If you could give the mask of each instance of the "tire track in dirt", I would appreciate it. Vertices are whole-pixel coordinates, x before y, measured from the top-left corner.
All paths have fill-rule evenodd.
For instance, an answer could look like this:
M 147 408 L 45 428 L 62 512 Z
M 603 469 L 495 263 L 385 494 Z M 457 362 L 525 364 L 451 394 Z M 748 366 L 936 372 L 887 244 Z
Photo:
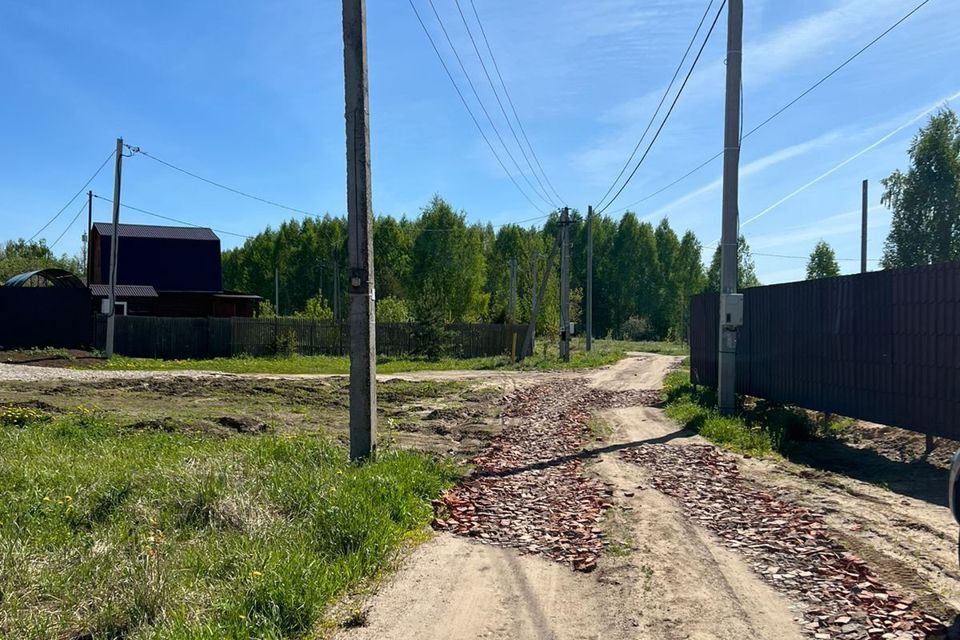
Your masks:
M 712 445 L 690 444 L 685 446 L 643 445 L 620 452 L 623 458 L 652 469 L 654 488 L 679 500 L 688 517 L 718 535 L 724 545 L 741 553 L 749 559 L 754 570 L 767 582 L 793 599 L 806 604 L 804 630 L 818 639 L 924 638 L 946 632 L 943 622 L 914 606 L 914 600 L 886 587 L 863 559 L 847 550 L 828 529 L 819 514 L 786 502 L 763 490 L 752 487 L 741 479 L 735 458 Z

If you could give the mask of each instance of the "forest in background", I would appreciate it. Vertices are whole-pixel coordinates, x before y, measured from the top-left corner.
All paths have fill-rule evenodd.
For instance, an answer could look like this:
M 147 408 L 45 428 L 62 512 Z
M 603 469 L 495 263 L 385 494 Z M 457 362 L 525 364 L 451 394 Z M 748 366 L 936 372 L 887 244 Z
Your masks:
M 466 215 L 436 195 L 414 220 L 381 215 L 374 222 L 375 279 L 379 321 L 505 322 L 508 314 L 511 258 L 517 258 L 517 321 L 530 321 L 534 263 L 541 278 L 560 223 L 559 214 L 551 214 L 541 226 L 467 224 Z M 707 271 L 701 261 L 703 246 L 690 230 L 679 236 L 664 218 L 656 227 L 628 213 L 618 220 L 603 216 L 594 217 L 594 335 L 634 339 L 661 338 L 686 339 L 687 299 L 718 279 L 718 254 Z M 223 252 L 224 287 L 258 294 L 272 303 L 275 297 L 274 272 L 279 269 L 279 314 L 331 317 L 335 263 L 339 256 L 342 314 L 346 315 L 346 219 L 329 216 L 286 221 L 276 229 L 268 228 L 240 247 Z M 571 211 L 571 317 L 582 329 L 586 275 L 586 218 L 578 210 Z M 559 327 L 559 254 L 552 264 L 538 328 L 542 335 L 556 333 Z M 741 240 L 741 285 L 758 285 L 746 244 Z

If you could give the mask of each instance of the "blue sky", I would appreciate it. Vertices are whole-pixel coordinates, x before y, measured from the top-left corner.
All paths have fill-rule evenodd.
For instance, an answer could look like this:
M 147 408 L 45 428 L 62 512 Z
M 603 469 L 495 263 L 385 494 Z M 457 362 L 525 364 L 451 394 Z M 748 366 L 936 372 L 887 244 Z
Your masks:
M 68 2 L 5 0 L 0 6 L 0 71 L 5 89 L 0 108 L 0 208 L 5 238 L 30 237 L 78 190 L 111 150 L 116 137 L 196 173 L 297 208 L 340 215 L 345 207 L 342 53 L 340 3 L 334 0 L 163 2 L 130 1 Z M 960 12 L 952 0 L 933 0 L 908 21 L 801 102 L 744 142 L 740 207 L 743 230 L 756 254 L 807 255 L 820 237 L 832 243 L 841 259 L 859 257 L 860 180 L 871 180 L 870 257 L 879 258 L 890 215 L 880 204 L 880 179 L 906 164 L 906 149 L 924 113 L 960 93 Z M 568 205 L 584 209 L 603 195 L 637 140 L 707 4 L 705 0 L 475 0 L 523 125 L 546 171 Z M 475 220 L 503 223 L 539 215 L 508 180 L 471 122 L 406 1 L 368 0 L 374 206 L 377 214 L 413 215 L 437 192 Z M 752 128 L 910 10 L 919 0 L 746 0 L 744 66 L 744 125 Z M 610 212 L 619 218 L 622 208 L 667 184 L 721 149 L 725 28 L 723 17 L 674 114 L 646 162 Z M 124 203 L 241 234 L 250 234 L 295 215 L 204 185 L 141 156 L 124 160 Z M 719 161 L 633 210 L 653 222 L 666 215 L 678 230 L 693 229 L 706 245 L 718 239 L 720 216 Z M 453 0 L 433 0 L 508 145 L 512 141 L 473 52 Z M 78 199 L 42 235 L 50 242 L 67 230 L 56 251 L 78 252 L 85 214 L 67 229 L 82 202 Z M 759 276 L 765 284 L 802 278 L 804 260 L 756 255 Z M 463 80 L 426 0 L 415 0 L 458 80 Z M 93 182 L 92 190 L 109 198 L 112 193 L 112 164 Z M 140 213 L 124 211 L 125 222 L 158 222 Z M 108 220 L 109 205 L 98 201 L 94 219 Z M 859 268 L 853 260 L 840 263 L 846 273 Z M 223 234 L 224 248 L 243 241 Z

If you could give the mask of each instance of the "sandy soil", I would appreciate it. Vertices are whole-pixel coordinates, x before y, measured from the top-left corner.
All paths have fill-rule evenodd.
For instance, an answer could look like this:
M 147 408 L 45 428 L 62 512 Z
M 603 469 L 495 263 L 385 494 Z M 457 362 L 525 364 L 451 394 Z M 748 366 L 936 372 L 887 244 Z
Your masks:
M 605 412 L 614 429 L 596 448 L 594 471 L 614 489 L 614 506 L 608 517 L 609 536 L 618 542 L 618 551 L 606 554 L 593 574 L 581 574 L 539 557 L 521 556 L 515 551 L 476 544 L 462 538 L 442 534 L 419 548 L 406 562 L 403 569 L 363 606 L 369 614 L 366 626 L 342 631 L 339 637 L 362 639 L 460 639 L 483 638 L 526 639 L 566 639 L 689 638 L 694 639 L 801 638 L 791 605 L 753 575 L 737 556 L 719 546 L 710 536 L 688 522 L 673 501 L 652 490 L 636 488 L 646 484 L 642 469 L 619 460 L 615 454 L 623 446 L 676 430 L 658 409 L 638 408 Z M 642 355 L 593 373 L 590 384 L 600 388 L 621 390 L 656 387 L 677 358 Z

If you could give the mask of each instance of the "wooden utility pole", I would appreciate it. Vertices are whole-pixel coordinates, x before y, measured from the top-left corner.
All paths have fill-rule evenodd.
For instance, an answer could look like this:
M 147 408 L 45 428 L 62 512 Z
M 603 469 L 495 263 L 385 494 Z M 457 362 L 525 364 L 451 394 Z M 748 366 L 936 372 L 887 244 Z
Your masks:
M 508 316 L 510 324 L 516 324 L 516 318 L 517 286 L 517 259 L 515 256 L 511 258 L 510 269 L 510 286 L 508 306 Z
M 343 0 L 343 22 L 347 167 L 349 289 L 350 299 L 350 456 L 352 460 L 371 458 L 376 450 L 376 341 L 375 296 L 372 233 L 372 203 L 367 54 L 366 13 L 366 0 Z
M 93 194 L 92 190 L 88 192 L 88 220 L 85 245 L 85 257 L 87 280 L 88 287 L 93 281 L 93 272 L 92 249 L 91 243 L 92 241 L 92 212 Z
M 864 179 L 862 183 L 862 208 L 861 241 L 861 266 L 860 273 L 867 273 L 867 255 L 868 201 L 868 180 Z
M 718 408 L 722 414 L 732 414 L 735 409 L 735 388 L 737 331 L 743 316 L 738 309 L 742 311 L 742 298 L 737 294 L 738 272 L 738 190 L 740 147 L 740 111 L 742 56 L 743 0 L 728 0 L 728 23 L 724 152 L 721 257 L 720 307 L 718 369 Z
M 534 292 L 532 309 L 527 331 L 519 357 L 521 360 L 526 357 L 528 351 L 533 349 L 534 343 L 535 329 L 540 307 L 548 283 L 549 277 L 557 251 L 562 242 L 562 231 L 558 231 L 556 238 L 547 259 L 544 272 L 542 274 L 539 287 L 538 288 L 534 277 Z M 536 260 L 534 263 L 536 273 Z
M 593 313 L 593 235 L 592 231 L 593 223 L 593 206 L 589 206 L 587 220 L 587 254 L 586 277 L 586 289 L 585 350 L 588 352 L 592 351 Z
M 112 223 L 112 234 L 110 248 L 109 283 L 108 308 L 106 330 L 106 336 L 105 353 L 107 358 L 112 358 L 114 351 L 116 298 L 115 292 L 117 277 L 117 261 L 119 238 L 119 225 L 123 147 L 123 138 L 118 138 L 116 142 L 115 161 L 115 180 L 113 200 Z
M 560 295 L 561 313 L 560 348 L 560 358 L 565 362 L 569 361 L 570 355 L 570 337 L 569 298 L 570 258 L 569 219 L 569 209 L 565 207 L 562 212 L 561 225 L 561 270 Z

